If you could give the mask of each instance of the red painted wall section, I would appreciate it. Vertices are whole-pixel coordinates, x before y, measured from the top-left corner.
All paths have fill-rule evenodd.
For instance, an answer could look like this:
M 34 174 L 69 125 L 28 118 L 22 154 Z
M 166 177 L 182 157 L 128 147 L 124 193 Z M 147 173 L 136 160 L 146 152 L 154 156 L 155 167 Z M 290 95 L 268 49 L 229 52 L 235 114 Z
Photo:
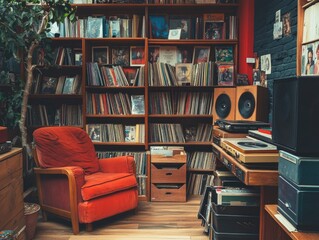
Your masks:
M 246 63 L 246 57 L 253 58 L 254 56 L 254 50 L 253 52 L 254 46 L 254 0 L 239 0 L 240 4 L 238 16 L 239 16 L 239 51 L 238 73 L 247 74 L 249 79 L 249 83 L 252 84 L 252 71 L 254 64 Z

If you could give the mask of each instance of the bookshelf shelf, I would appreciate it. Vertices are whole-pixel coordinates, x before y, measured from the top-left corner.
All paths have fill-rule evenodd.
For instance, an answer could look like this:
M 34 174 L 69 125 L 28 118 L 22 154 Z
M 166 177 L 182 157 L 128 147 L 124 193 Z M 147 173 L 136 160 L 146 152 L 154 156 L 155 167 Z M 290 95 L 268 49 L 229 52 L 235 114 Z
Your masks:
M 109 115 L 105 115 L 101 114 L 97 115 L 93 115 L 87 114 L 86 117 L 89 118 L 98 118 L 107 119 L 109 118 L 113 119 L 111 118 L 127 119 L 125 118 L 130 119 L 144 119 L 145 117 L 145 115 L 137 115 L 139 114 L 134 115 L 130 114 L 131 115 L 113 115 L 115 114 Z

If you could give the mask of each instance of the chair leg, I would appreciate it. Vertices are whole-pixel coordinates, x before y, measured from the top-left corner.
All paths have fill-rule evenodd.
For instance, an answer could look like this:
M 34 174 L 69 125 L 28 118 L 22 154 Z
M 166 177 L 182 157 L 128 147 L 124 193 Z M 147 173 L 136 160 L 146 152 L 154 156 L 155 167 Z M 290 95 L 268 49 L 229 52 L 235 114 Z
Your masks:
M 73 234 L 76 235 L 79 233 L 79 225 L 78 221 L 71 220 L 72 226 Z
M 86 231 L 88 232 L 92 232 L 93 230 L 93 223 L 87 223 L 85 224 L 86 226 Z

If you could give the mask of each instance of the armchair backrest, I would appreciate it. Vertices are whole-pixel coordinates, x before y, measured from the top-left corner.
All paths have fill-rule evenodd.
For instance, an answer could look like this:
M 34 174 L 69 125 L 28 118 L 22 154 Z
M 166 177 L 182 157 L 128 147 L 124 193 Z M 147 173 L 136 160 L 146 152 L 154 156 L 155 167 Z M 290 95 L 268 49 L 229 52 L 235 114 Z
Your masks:
M 99 164 L 93 144 L 89 136 L 83 129 L 75 127 L 64 126 L 62 127 L 43 127 L 38 129 L 33 132 L 33 135 L 36 147 L 36 151 L 39 165 L 44 168 L 72 166 L 78 166 L 83 168 L 86 174 L 90 174 L 99 171 Z

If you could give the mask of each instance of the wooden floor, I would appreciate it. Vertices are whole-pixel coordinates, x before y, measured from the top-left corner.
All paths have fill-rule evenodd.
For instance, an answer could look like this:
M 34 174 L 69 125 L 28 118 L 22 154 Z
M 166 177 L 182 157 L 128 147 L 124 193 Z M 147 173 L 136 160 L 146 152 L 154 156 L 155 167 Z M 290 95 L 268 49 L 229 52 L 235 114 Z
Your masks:
M 72 234 L 71 223 L 50 217 L 48 222 L 42 222 L 40 217 L 37 227 L 36 234 L 34 239 L 57 240 L 84 240 L 88 239 L 97 240 L 107 239 L 114 240 L 163 240 L 208 240 L 200 221 L 197 217 L 197 213 L 199 208 L 200 198 L 193 198 L 184 203 L 169 203 L 147 202 L 140 202 L 139 207 L 137 212 L 130 212 L 94 223 L 92 232 L 86 232 L 84 226 L 81 226 L 80 232 L 77 236 Z

